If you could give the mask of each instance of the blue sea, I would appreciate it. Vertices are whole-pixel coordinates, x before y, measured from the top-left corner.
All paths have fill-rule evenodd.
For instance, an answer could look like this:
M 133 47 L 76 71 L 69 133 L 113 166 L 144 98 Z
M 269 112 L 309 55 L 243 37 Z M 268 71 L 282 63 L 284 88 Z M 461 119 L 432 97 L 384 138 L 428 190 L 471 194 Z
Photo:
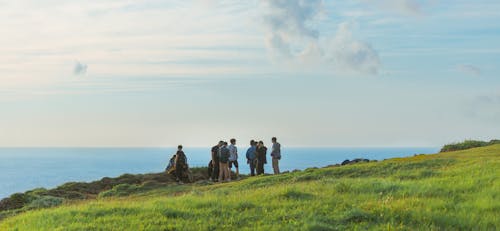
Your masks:
M 169 159 L 176 150 L 173 148 L 0 148 L 0 199 L 15 193 L 41 187 L 46 188 L 52 188 L 69 181 L 91 181 L 98 180 L 104 177 L 115 177 L 125 173 L 151 173 L 163 171 Z M 283 148 L 280 166 L 282 171 L 315 167 L 321 167 L 342 162 L 346 159 L 363 158 L 374 160 L 382 160 L 388 158 L 410 156 L 417 154 L 425 154 L 438 152 L 439 148 L 431 147 L 399 148 L 339 148 Z M 184 148 L 190 167 L 206 166 L 210 158 L 210 148 Z M 244 155 L 240 154 L 239 160 L 241 173 L 250 173 Z M 270 164 L 265 166 L 265 173 L 272 173 L 272 168 Z M 243 154 L 247 147 L 240 148 L 239 152 Z M 271 163 L 269 157 L 267 162 Z

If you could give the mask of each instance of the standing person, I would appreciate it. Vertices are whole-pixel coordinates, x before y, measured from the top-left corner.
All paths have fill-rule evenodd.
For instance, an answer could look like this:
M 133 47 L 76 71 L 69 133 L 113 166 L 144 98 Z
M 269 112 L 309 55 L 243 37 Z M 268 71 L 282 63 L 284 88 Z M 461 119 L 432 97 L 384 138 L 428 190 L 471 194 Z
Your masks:
M 272 157 L 272 165 L 274 173 L 274 174 L 278 174 L 280 173 L 279 168 L 279 161 L 281 158 L 281 147 L 280 143 L 277 142 L 277 138 L 273 136 L 271 140 L 273 144 L 272 147 L 271 155 Z
M 256 142 L 253 140 L 250 141 L 250 146 L 247 150 L 246 154 L 247 162 L 248 163 L 250 168 L 251 176 L 255 176 L 256 158 Z
M 237 147 L 235 146 L 236 142 L 236 141 L 233 137 L 230 141 L 230 145 L 228 147 L 230 153 L 229 162 L 229 173 L 231 172 L 232 166 L 233 165 L 235 166 L 236 172 L 236 179 L 239 179 L 239 171 L 238 156 Z M 230 177 L 229 178 L 230 180 Z
M 183 146 L 182 145 L 178 145 L 178 148 L 176 154 L 175 162 L 176 180 L 177 182 L 182 183 L 181 180 L 181 179 L 183 176 L 184 171 L 188 170 L 187 169 L 187 158 L 185 154 L 182 149 L 183 149 Z
M 223 180 L 228 181 L 230 181 L 229 171 L 228 167 L 229 157 L 229 150 L 227 147 L 227 142 L 224 142 L 222 146 L 220 147 L 219 152 L 219 169 L 220 167 L 219 174 L 219 182 L 222 182 Z
M 264 174 L 264 164 L 268 164 L 267 163 L 266 157 L 267 149 L 264 145 L 263 141 L 259 141 L 258 144 L 256 151 L 257 153 L 257 175 Z
M 213 165 L 212 171 L 210 174 L 210 180 L 217 181 L 217 180 L 219 177 L 220 166 L 219 161 L 219 150 L 221 146 L 222 146 L 224 142 L 222 141 L 218 141 L 220 142 L 216 145 L 212 147 L 211 152 L 211 159 L 212 167 Z

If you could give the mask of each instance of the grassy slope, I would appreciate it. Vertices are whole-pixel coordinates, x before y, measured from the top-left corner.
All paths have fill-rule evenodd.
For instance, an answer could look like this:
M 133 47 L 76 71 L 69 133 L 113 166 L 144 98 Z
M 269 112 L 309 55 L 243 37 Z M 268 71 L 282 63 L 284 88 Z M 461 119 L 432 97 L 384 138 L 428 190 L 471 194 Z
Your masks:
M 55 208 L 27 212 L 0 222 L 0 230 L 213 230 L 217 229 L 238 230 L 302 229 L 307 230 L 382 229 L 402 229 L 493 230 L 500 229 L 500 179 L 500 144 L 469 150 L 404 158 L 339 167 L 316 169 L 276 176 L 256 177 L 228 184 L 171 186 L 127 197 L 102 199 L 70 204 Z

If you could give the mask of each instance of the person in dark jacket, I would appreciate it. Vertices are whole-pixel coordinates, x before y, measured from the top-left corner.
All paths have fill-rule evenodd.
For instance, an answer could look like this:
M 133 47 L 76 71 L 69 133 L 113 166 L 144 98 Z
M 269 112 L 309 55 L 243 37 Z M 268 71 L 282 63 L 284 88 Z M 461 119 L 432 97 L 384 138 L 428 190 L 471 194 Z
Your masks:
M 179 145 L 176 154 L 175 165 L 176 177 L 176 181 L 179 182 L 180 182 L 183 175 L 184 171 L 186 171 L 188 167 L 187 164 L 187 158 L 185 154 L 182 150 L 182 145 Z
M 228 148 L 227 147 L 227 142 L 224 142 L 224 143 L 220 149 L 219 150 L 219 169 L 220 167 L 219 174 L 219 182 L 223 182 L 223 180 L 228 181 L 230 181 L 229 170 L 228 165 L 230 153 Z
M 220 166 L 219 161 L 219 150 L 221 146 L 222 146 L 224 142 L 222 141 L 218 141 L 220 142 L 216 145 L 212 147 L 211 152 L 211 161 L 209 165 L 210 166 L 211 164 L 212 168 L 210 173 L 209 171 L 209 178 L 215 182 L 216 182 L 219 177 Z
M 267 153 L 267 149 L 264 145 L 263 141 L 259 141 L 258 144 L 256 151 L 257 153 L 257 175 L 264 174 L 264 164 L 267 164 L 266 153 Z

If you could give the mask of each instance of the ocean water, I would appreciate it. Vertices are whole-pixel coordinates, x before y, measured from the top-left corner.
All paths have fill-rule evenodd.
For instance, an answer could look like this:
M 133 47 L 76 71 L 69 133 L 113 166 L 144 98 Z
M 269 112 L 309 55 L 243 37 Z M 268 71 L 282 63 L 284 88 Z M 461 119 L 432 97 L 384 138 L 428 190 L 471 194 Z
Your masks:
M 147 173 L 160 172 L 164 170 L 170 157 L 175 152 L 175 148 L 0 148 L 0 199 L 14 193 L 21 192 L 39 187 L 52 188 L 69 181 L 89 181 L 98 180 L 104 177 L 115 177 L 125 173 Z M 382 160 L 388 158 L 410 156 L 416 154 L 436 153 L 439 148 L 431 147 L 399 148 L 282 148 L 282 150 L 282 159 L 280 163 L 281 171 L 319 167 L 340 163 L 346 159 L 363 158 L 375 160 Z M 184 148 L 190 167 L 206 166 L 210 158 L 210 148 Z M 244 156 L 247 147 L 239 147 L 240 172 L 246 174 L 250 172 Z M 265 173 L 272 173 L 271 160 L 268 156 L 268 163 L 265 167 Z

